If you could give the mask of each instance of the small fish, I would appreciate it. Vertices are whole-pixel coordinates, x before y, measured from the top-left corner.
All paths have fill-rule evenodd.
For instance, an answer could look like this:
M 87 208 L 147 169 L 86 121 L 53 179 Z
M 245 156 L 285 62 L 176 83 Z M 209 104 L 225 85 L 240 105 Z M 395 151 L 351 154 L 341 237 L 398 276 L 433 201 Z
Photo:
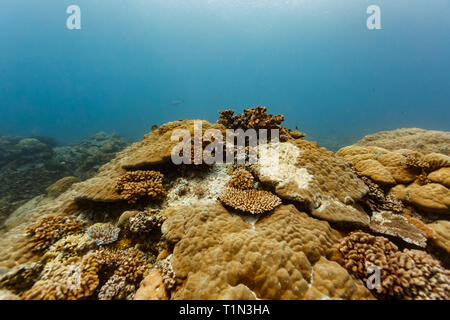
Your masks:
M 175 100 L 170 103 L 174 106 L 176 106 L 183 103 L 185 101 L 181 100 Z
M 158 125 L 154 124 L 156 125 L 152 125 L 151 128 L 151 130 L 154 131 L 157 129 L 158 129 Z

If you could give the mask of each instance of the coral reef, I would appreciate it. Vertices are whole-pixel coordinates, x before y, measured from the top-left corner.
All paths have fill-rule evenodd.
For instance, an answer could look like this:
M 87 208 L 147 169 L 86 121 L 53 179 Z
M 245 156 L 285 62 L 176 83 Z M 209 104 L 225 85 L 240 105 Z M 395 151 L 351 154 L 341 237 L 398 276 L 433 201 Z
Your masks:
M 41 219 L 34 224 L 30 225 L 26 230 L 30 237 L 29 244 L 32 250 L 37 251 L 41 251 L 47 249 L 51 245 L 60 239 L 64 236 L 77 233 L 81 231 L 82 223 L 75 221 L 69 217 L 55 216 L 49 216 Z
M 99 300 L 111 300 L 124 294 L 122 293 L 127 291 L 127 289 L 126 278 L 122 276 L 117 275 L 113 275 L 100 289 L 98 296 Z
M 446 155 L 414 150 L 356 146 L 347 147 L 334 154 L 302 138 L 304 134 L 281 127 L 283 117 L 267 114 L 265 108 L 257 107 L 236 115 L 231 111 L 222 112 L 217 125 L 202 121 L 202 133 L 211 128 L 224 133 L 226 128 L 280 129 L 283 142 L 270 141 L 255 148 L 259 163 L 241 165 L 234 162 L 213 164 L 206 166 L 176 165 L 170 161 L 171 150 L 180 142 L 170 138 L 180 129 L 194 134 L 194 121 L 175 121 L 155 128 L 140 141 L 129 146 L 100 168 L 93 178 L 79 182 L 83 177 L 73 174 L 47 188 L 47 194 L 36 197 L 21 206 L 6 219 L 0 233 L 0 298 L 19 299 L 156 299 L 449 299 L 449 229 L 448 213 L 450 208 L 448 159 Z M 381 267 L 381 288 L 369 289 L 367 268 L 373 265 Z M 201 150 L 213 140 L 202 139 Z M 24 141 L 25 144 L 41 146 L 34 141 Z M 0 154 L 0 163 L 7 157 Z M 247 147 L 246 158 L 251 150 Z
M 148 171 L 139 170 L 135 171 L 129 172 L 118 179 L 116 186 L 116 191 L 120 194 L 121 198 L 128 201 L 128 203 L 134 203 L 143 197 L 148 197 L 151 199 L 160 199 L 164 197 L 166 193 L 162 184 L 164 175 L 156 171 Z
M 98 275 L 94 272 L 96 266 L 85 258 L 81 259 L 77 257 L 73 257 L 64 262 L 57 261 L 51 262 L 46 265 L 40 279 L 35 283 L 32 288 L 26 291 L 21 297 L 21 299 L 28 300 L 77 300 L 89 297 L 93 294 L 99 283 Z
M 167 259 L 162 262 L 160 266 L 162 279 L 164 285 L 167 290 L 171 290 L 176 284 L 176 278 L 175 280 L 176 275 L 173 269 L 172 265 L 168 259 Z
M 388 235 L 400 238 L 406 242 L 411 243 L 424 248 L 426 247 L 426 237 L 422 230 L 417 227 L 413 224 L 411 224 L 407 218 L 403 216 L 398 214 L 394 214 L 388 211 L 383 211 L 379 212 L 373 212 L 370 223 L 370 229 L 376 233 L 379 233 L 384 235 Z
M 378 295 L 402 299 L 441 299 L 446 300 L 450 298 L 450 272 L 442 267 L 438 261 L 423 251 L 405 249 L 401 251 L 391 242 L 383 237 L 376 237 L 363 232 L 354 232 L 340 241 L 339 250 L 343 254 L 345 267 L 350 272 L 356 275 L 366 282 L 368 274 L 367 268 L 373 265 L 378 267 L 381 272 L 381 284 L 376 290 Z
M 59 179 L 70 176 L 83 180 L 93 176 L 99 167 L 114 158 L 115 153 L 126 147 L 125 141 L 116 135 L 109 135 L 105 133 L 99 133 L 89 138 L 67 146 L 59 146 L 50 139 L 42 137 L 29 138 L 0 136 L 0 180 L 4 183 L 0 184 L 0 223 L 4 220 L 16 209 L 27 201 L 41 194 L 46 194 L 46 188 Z M 58 196 L 51 190 L 47 190 L 50 197 Z M 65 191 L 60 184 L 59 192 Z M 64 186 L 70 181 L 66 180 Z
M 370 146 L 377 146 L 392 151 L 400 149 L 407 149 L 416 151 L 425 154 L 434 152 L 450 156 L 450 132 L 446 132 L 433 130 L 427 130 L 416 128 L 405 128 L 389 131 L 383 131 L 373 134 L 367 136 L 354 144 L 357 146 L 365 147 Z

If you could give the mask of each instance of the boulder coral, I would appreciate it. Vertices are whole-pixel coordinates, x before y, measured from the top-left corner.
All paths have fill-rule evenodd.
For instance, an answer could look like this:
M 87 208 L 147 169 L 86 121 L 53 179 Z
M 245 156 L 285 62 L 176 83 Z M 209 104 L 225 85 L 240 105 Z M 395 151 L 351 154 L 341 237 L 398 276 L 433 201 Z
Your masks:
M 374 146 L 364 147 L 353 145 L 341 149 L 335 154 L 347 161 L 351 162 L 360 175 L 370 179 L 385 189 L 391 190 L 390 194 L 406 203 L 410 204 L 425 212 L 444 214 L 450 213 L 450 190 L 446 184 L 446 174 L 450 161 L 450 157 L 445 155 L 436 153 L 422 154 L 416 151 L 401 149 L 392 151 Z
M 232 215 L 224 208 L 216 203 L 206 206 L 184 207 L 177 208 L 165 222 L 162 229 L 164 236 L 175 244 L 171 261 L 176 275 L 183 283 L 180 289 L 172 293 L 174 299 L 298 299 L 305 298 L 314 278 L 314 265 L 330 253 L 332 245 L 338 241 L 340 235 L 330 227 L 327 222 L 317 220 L 298 210 L 292 205 L 283 205 L 274 210 L 272 214 L 264 217 L 252 225 L 244 221 L 241 217 Z M 354 299 L 368 298 L 372 295 L 366 288 L 356 290 L 357 284 L 351 285 L 353 281 L 342 267 L 333 265 L 337 273 L 343 275 L 337 280 L 334 275 L 321 272 L 322 283 L 328 290 L 320 286 L 314 288 L 324 295 L 332 291 L 335 298 L 344 297 Z M 341 284 L 345 286 L 338 290 L 331 290 L 331 287 L 337 288 Z

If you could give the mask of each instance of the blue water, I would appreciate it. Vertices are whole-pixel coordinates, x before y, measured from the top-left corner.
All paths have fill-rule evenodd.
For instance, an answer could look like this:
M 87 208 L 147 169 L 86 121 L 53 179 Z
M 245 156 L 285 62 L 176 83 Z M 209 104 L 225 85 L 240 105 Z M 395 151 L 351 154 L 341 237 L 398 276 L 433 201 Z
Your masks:
M 296 126 L 312 138 L 324 143 L 350 143 L 369 133 L 403 127 L 417 127 L 441 130 L 450 130 L 450 0 L 309 0 L 70 0 L 0 0 L 0 135 L 45 135 L 54 137 L 63 142 L 70 142 L 101 131 L 113 132 L 137 140 L 154 125 L 173 120 L 200 118 L 215 121 L 219 110 L 230 108 L 238 110 L 251 106 L 266 105 L 271 113 L 283 113 L 286 117 L 286 125 L 292 128 Z M 375 3 L 381 7 L 381 30 L 368 30 L 366 26 L 366 7 Z M 81 30 L 67 30 L 66 25 L 66 8 L 73 3 L 81 7 Z M 183 100 L 182 104 L 172 105 L 173 100 Z

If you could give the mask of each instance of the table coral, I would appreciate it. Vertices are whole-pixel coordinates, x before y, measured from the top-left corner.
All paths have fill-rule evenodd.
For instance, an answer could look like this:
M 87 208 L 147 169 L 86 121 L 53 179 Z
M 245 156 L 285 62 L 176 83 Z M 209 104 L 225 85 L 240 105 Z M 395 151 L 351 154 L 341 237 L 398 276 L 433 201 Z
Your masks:
M 227 187 L 222 190 L 222 192 L 219 197 L 219 198 L 224 204 L 236 210 L 247 212 L 254 214 L 258 214 L 273 210 L 275 208 L 281 204 L 281 199 L 275 195 L 267 191 L 258 190 L 250 189 L 244 190 Z
M 162 184 L 164 175 L 156 171 L 150 171 L 139 170 L 130 172 L 119 178 L 116 185 L 116 189 L 123 199 L 128 201 L 128 203 L 136 203 L 140 198 L 147 197 L 153 200 L 157 200 L 163 198 L 166 193 Z

